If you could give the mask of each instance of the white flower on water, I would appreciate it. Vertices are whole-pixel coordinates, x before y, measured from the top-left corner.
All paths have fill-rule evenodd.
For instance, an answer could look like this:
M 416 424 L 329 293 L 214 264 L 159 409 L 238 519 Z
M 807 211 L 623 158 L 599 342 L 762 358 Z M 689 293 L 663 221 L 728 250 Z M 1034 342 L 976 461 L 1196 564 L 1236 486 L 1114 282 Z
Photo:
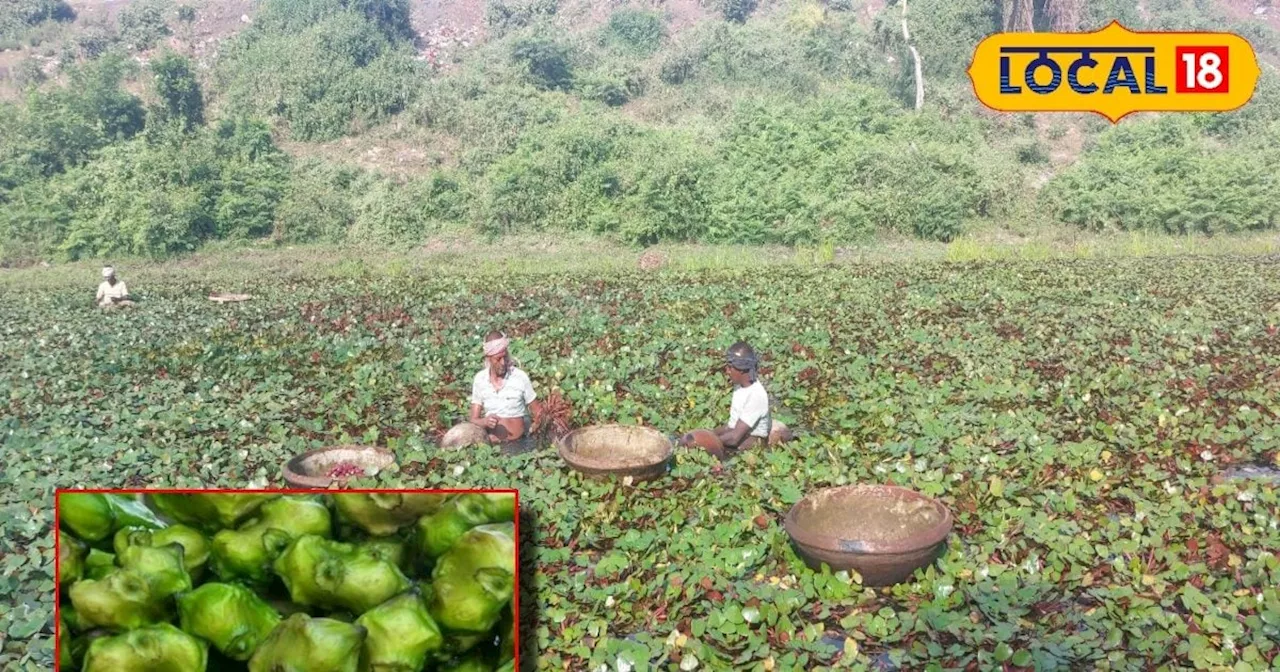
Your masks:
M 1238 501 L 1245 502 L 1250 502 L 1254 500 L 1254 496 L 1252 492 L 1245 491 L 1238 493 L 1237 497 Z
M 1134 521 L 1141 522 L 1145 519 L 1146 515 L 1144 511 L 1137 511 L 1134 516 Z
M 630 672 L 633 668 L 633 664 L 629 661 L 620 656 L 618 656 L 615 662 L 616 668 L 619 672 Z
M 1209 450 L 1205 448 L 1199 455 L 1201 459 L 1207 462 L 1213 461 L 1214 457 L 1213 453 Z
M 465 467 L 461 465 L 458 465 L 453 468 L 453 475 L 456 477 L 460 476 L 465 472 Z
M 611 608 L 615 605 L 615 601 L 612 595 L 606 597 L 605 604 L 606 608 Z
M 685 672 L 689 672 L 698 668 L 700 663 L 696 656 L 691 651 L 682 657 L 680 665 L 680 669 Z

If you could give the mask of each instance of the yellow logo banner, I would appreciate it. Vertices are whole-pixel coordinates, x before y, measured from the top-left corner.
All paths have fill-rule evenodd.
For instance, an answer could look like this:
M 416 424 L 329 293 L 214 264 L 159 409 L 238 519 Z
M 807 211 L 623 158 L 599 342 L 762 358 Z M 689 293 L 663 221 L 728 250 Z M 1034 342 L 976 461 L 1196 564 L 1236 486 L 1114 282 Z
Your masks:
M 1231 111 L 1250 101 L 1261 72 L 1255 52 L 1247 40 L 1231 33 L 1183 32 L 1135 32 L 1114 21 L 1104 29 L 1089 33 L 1001 33 L 990 36 L 978 44 L 968 73 L 979 101 L 990 108 L 1007 112 L 1097 112 L 1115 123 L 1130 113 L 1145 111 Z

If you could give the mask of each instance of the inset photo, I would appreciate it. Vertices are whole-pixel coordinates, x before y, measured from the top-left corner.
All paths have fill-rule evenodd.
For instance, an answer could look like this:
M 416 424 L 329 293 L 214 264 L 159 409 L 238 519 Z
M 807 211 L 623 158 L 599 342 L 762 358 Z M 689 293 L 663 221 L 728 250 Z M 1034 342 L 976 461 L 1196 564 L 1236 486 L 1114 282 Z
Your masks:
M 518 669 L 519 518 L 517 490 L 60 490 L 56 491 L 56 669 L 62 672 L 184 671 L 313 672 L 512 671 Z

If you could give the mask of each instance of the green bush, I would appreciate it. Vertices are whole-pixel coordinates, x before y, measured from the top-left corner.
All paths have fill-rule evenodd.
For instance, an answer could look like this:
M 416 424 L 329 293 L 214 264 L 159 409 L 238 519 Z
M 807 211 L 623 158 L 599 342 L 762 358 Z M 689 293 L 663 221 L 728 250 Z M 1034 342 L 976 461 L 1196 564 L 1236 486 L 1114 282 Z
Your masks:
M 983 0 L 913 0 L 909 6 L 908 23 L 912 43 L 920 53 L 923 72 L 927 81 L 933 78 L 967 80 L 966 72 L 976 46 L 985 37 L 1001 30 L 1003 20 L 999 4 Z M 901 72 L 908 77 L 913 72 L 912 58 L 902 41 L 900 6 L 896 1 L 889 4 L 893 9 L 877 14 L 875 21 L 875 36 L 878 43 L 893 53 Z
M 271 143 L 269 131 L 262 123 L 224 121 L 215 129 L 187 132 L 179 126 L 152 128 L 143 136 L 102 148 L 91 161 L 46 181 L 24 183 L 12 196 L 21 207 L 8 208 L 0 218 L 0 233 L 13 240 L 15 247 L 55 250 L 68 260 L 121 253 L 157 257 L 193 249 L 213 238 L 242 239 L 269 234 L 287 177 L 285 158 Z
M 666 25 L 661 15 L 656 12 L 629 8 L 623 8 L 612 13 L 605 28 L 606 41 L 639 54 L 651 54 L 661 46 L 667 35 Z
M 1163 117 L 1154 121 L 1122 125 L 1103 134 L 1098 143 L 1083 156 L 1080 162 L 1058 176 L 1046 189 L 1046 198 L 1062 221 L 1093 230 L 1131 230 L 1176 233 L 1220 233 L 1274 229 L 1280 217 L 1280 202 L 1274 197 L 1280 185 L 1280 133 L 1275 126 L 1259 137 L 1244 138 L 1225 151 L 1197 134 L 1194 120 L 1183 117 Z
M 77 17 L 72 7 L 63 0 L 5 0 L 0 6 L 0 45 L 5 45 L 5 48 L 17 46 L 25 35 L 33 28 L 47 22 L 57 22 L 64 23 L 72 21 Z
M 389 244 L 422 240 L 460 218 L 465 210 L 465 196 L 460 192 L 459 184 L 447 175 L 437 175 L 429 178 L 403 181 L 369 176 L 353 189 L 352 205 L 354 220 L 347 236 L 348 240 L 364 244 Z
M 569 50 L 550 39 L 537 37 L 519 39 L 512 45 L 511 56 L 512 62 L 521 66 L 532 84 L 542 90 L 567 90 L 573 87 L 573 72 Z
M 554 15 L 558 9 L 558 0 L 486 0 L 485 22 L 490 31 L 496 38 L 533 24 L 539 20 Z
M 138 0 L 123 8 L 118 17 L 120 39 L 130 50 L 143 51 L 151 48 L 162 38 L 171 34 L 165 17 L 173 8 L 172 0 Z
M 160 102 L 153 112 L 153 116 L 162 123 L 176 120 L 185 130 L 204 124 L 204 102 L 201 88 L 189 60 L 182 56 L 172 53 L 166 53 L 150 63 L 150 68 L 154 76 L 154 88 Z
M 84 59 L 94 59 L 107 52 L 111 47 L 116 38 L 113 32 L 108 28 L 99 24 L 87 25 L 75 39 L 75 44 Z
M 625 104 L 631 97 L 626 82 L 617 78 L 606 76 L 589 77 L 583 82 L 579 83 L 577 87 L 584 99 L 597 101 L 610 106 L 619 106 Z
M 283 0 L 266 5 L 271 13 L 264 22 L 239 36 L 220 67 L 219 78 L 236 111 L 272 117 L 284 123 L 294 138 L 316 141 L 338 138 L 352 130 L 353 124 L 373 124 L 404 109 L 418 90 L 415 85 L 422 72 L 408 44 L 389 40 L 379 27 L 363 14 L 339 8 L 327 15 L 306 4 Z
M 717 9 L 726 20 L 736 23 L 744 23 L 755 10 L 758 4 L 758 0 L 716 0 Z
M 276 211 L 275 226 L 272 237 L 278 241 L 298 243 L 311 241 L 333 243 L 342 241 L 355 220 L 355 214 L 351 204 L 350 188 L 360 173 L 356 170 L 312 160 L 295 167 Z
M 131 138 L 143 129 L 145 114 L 140 100 L 121 89 L 120 82 L 132 66 L 121 57 L 111 57 L 71 70 L 69 84 L 62 88 L 34 92 L 22 107 L 3 117 L 4 132 L 0 134 L 0 165 L 12 162 L 30 167 L 35 175 L 50 176 L 81 164 L 90 158 L 94 152 L 112 142 Z

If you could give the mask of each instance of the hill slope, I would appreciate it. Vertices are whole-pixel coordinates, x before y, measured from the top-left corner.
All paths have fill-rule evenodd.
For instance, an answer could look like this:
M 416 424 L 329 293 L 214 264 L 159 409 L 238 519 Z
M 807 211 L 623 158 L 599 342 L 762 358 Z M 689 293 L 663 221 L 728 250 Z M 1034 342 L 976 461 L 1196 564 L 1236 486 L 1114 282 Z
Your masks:
M 671 240 L 791 244 L 854 240 L 885 231 L 946 241 L 975 227 L 1061 222 L 1091 229 L 1151 229 L 1180 233 L 1275 229 L 1280 107 L 1276 70 L 1268 63 L 1258 95 L 1245 110 L 1225 115 L 1144 115 L 1116 127 L 1084 115 L 996 115 L 976 104 L 963 70 L 977 40 L 1001 28 L 1087 29 L 1117 18 L 1136 29 L 1227 29 L 1243 33 L 1272 62 L 1280 50 L 1276 11 L 1255 12 L 1253 0 L 1038 3 L 1011 2 L 916 0 L 908 17 L 925 66 L 925 108 L 911 111 L 914 87 L 897 3 L 851 0 L 675 0 L 614 5 L 586 0 L 453 0 L 438 2 L 351 0 L 21 1 L 27 23 L 0 17 L 0 41 L 23 46 L 0 53 L 1 81 L 12 103 L 0 106 L 0 201 L 0 259 L 182 253 L 215 238 L 410 243 L 441 233 L 582 232 L 642 244 Z

